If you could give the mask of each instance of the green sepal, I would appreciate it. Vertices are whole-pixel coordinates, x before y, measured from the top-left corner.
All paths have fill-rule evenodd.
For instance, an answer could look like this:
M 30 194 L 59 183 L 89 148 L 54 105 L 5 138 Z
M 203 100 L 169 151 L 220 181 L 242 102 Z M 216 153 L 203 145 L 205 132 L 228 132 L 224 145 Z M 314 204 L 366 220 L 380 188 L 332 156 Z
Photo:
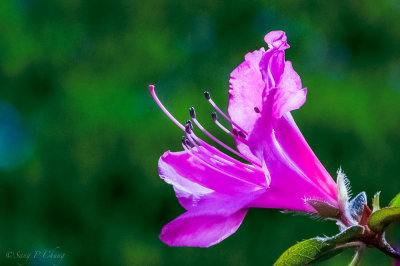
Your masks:
M 380 191 L 376 193 L 375 194 L 372 201 L 372 213 L 376 212 L 376 211 L 380 210 Z
M 361 216 L 364 209 L 364 206 L 367 205 L 367 197 L 365 192 L 361 192 L 350 201 L 348 207 L 351 215 L 354 220 L 360 221 Z
M 371 230 L 377 233 L 381 233 L 385 231 L 386 227 L 390 225 L 392 223 L 396 222 L 400 220 L 400 207 L 387 207 L 379 210 L 371 214 L 370 218 L 368 222 L 368 225 Z
M 398 194 L 393 198 L 389 204 L 389 207 L 400 207 L 400 193 Z
M 313 199 L 306 200 L 306 204 L 307 203 L 314 208 L 317 212 L 317 216 L 323 218 L 338 218 L 338 217 L 340 213 L 339 209 L 338 209 L 332 205 L 326 202 L 320 201 L 314 199 Z
M 306 265 L 318 261 L 326 259 L 335 255 L 343 251 L 346 247 L 344 244 L 351 242 L 358 239 L 362 235 L 364 228 L 361 226 L 356 225 L 349 228 L 333 237 L 325 238 L 318 237 L 305 240 L 294 245 L 285 251 L 274 264 L 275 266 L 286 265 Z

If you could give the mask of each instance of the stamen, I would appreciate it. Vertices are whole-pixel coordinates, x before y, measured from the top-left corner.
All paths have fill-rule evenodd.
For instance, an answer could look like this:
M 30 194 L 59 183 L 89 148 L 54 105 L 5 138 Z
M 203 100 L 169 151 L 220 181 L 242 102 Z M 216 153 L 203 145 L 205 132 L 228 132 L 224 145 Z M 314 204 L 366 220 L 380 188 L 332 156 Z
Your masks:
M 209 137 L 220 145 L 236 155 L 256 165 L 260 166 L 259 164 L 246 157 L 238 152 L 234 150 L 219 140 L 210 133 L 204 128 L 202 126 L 195 117 L 194 119 L 193 117 L 193 122 L 197 125 L 199 129 Z
M 197 144 L 197 143 L 194 139 L 194 138 L 198 139 L 197 138 L 192 131 L 190 134 L 186 134 L 186 136 L 189 142 L 190 143 L 200 151 L 202 147 L 200 146 L 202 145 Z
M 223 158 L 215 154 L 210 151 L 205 147 L 200 144 L 197 144 L 194 138 L 197 138 L 197 136 L 195 136 L 193 132 L 191 134 L 187 134 L 187 138 L 189 142 L 190 143 L 195 147 L 196 147 L 200 155 L 201 154 L 205 154 L 203 155 L 207 157 L 205 158 L 213 158 L 214 161 L 223 164 L 228 164 L 233 167 L 235 167 L 238 171 L 241 168 L 237 167 L 237 163 L 244 164 L 236 160 L 235 162 L 233 158 L 231 158 L 230 157 L 231 161 Z
M 189 139 L 185 136 L 182 136 L 182 143 L 188 147 L 191 147 Z
M 169 118 L 180 128 L 189 135 L 192 135 L 195 140 L 201 144 L 197 145 L 195 141 L 190 141 L 187 137 L 186 139 L 182 138 L 182 143 L 185 150 L 191 149 L 191 143 L 199 149 L 202 148 L 208 151 L 212 146 L 208 144 L 196 136 L 193 132 L 193 124 L 189 119 L 184 126 L 179 122 L 169 112 L 164 106 L 158 98 L 156 94 L 154 85 L 149 85 L 149 89 L 152 96 L 157 104 L 161 109 L 167 116 Z M 242 158 L 253 164 L 251 165 L 246 165 L 246 167 L 254 168 L 255 167 L 261 167 L 261 165 L 247 158 L 226 145 L 217 139 L 205 130 L 199 123 L 195 118 L 196 116 L 194 109 L 195 108 L 191 108 L 190 114 L 194 116 L 193 120 L 199 127 L 203 132 L 219 144 L 233 153 Z M 228 158 L 238 163 L 242 163 L 229 156 L 224 154 Z M 232 133 L 237 136 L 239 132 L 233 128 Z M 226 119 L 226 115 L 221 112 L 217 106 L 219 112 L 223 114 Z M 203 145 L 205 145 L 210 148 L 204 148 Z M 215 104 L 212 103 L 214 107 Z
M 194 107 L 191 107 L 189 110 L 189 111 L 191 118 L 196 118 L 196 113 Z
M 230 131 L 226 128 L 218 121 L 218 117 L 216 112 L 212 112 L 212 116 L 213 120 L 217 126 L 223 130 L 225 132 L 234 137 L 240 136 L 243 139 L 237 139 L 247 145 L 248 145 L 246 138 L 246 136 L 242 131 L 238 131 L 235 129 L 232 130 L 232 132 Z
M 260 113 L 260 109 L 258 107 L 254 107 L 254 111 L 257 113 Z
M 188 121 L 185 126 L 185 131 L 188 135 L 189 134 L 192 132 L 192 128 L 191 123 L 188 123 L 191 121 Z
M 198 159 L 202 161 L 200 158 L 197 157 L 199 156 L 194 155 L 191 148 L 189 147 L 184 143 L 182 143 L 182 146 L 187 153 L 192 157 L 194 157 Z
M 218 156 L 213 154 L 204 147 L 198 146 L 192 137 L 195 137 L 193 133 L 187 135 L 188 141 L 196 147 L 192 148 L 185 143 L 182 143 L 184 150 L 193 157 L 199 160 L 207 165 L 217 171 L 233 178 L 237 180 L 248 184 L 255 185 L 260 187 L 264 187 L 263 186 L 240 177 L 247 173 L 243 173 L 243 170 L 253 173 L 256 172 L 245 167 L 240 167 L 236 164 L 244 164 L 238 161 L 232 162 L 224 159 Z M 200 152 L 201 149 L 204 152 Z M 226 169 L 230 169 L 229 171 Z
M 189 141 L 194 147 L 198 149 L 199 153 L 205 154 L 203 155 L 207 157 L 212 157 L 217 160 L 221 162 L 228 162 L 230 163 L 228 164 L 233 166 L 238 170 L 242 169 L 246 169 L 247 171 L 254 172 L 254 168 L 255 170 L 258 165 L 248 164 L 243 163 L 217 150 L 217 154 L 216 152 L 216 148 L 213 147 L 200 139 L 192 132 L 191 134 L 187 134 L 187 137 Z M 198 142 L 199 144 L 196 143 Z
M 216 121 L 218 118 L 217 114 L 214 110 L 214 113 L 213 111 L 211 115 L 213 120 Z
M 264 187 L 260 185 L 259 184 L 248 181 L 239 177 L 233 175 L 226 171 L 225 171 L 217 166 L 218 165 L 214 165 L 209 162 L 208 162 L 196 154 L 192 152 L 192 150 L 187 147 L 184 144 L 182 145 L 185 151 L 193 157 L 197 159 L 205 164 L 216 171 L 232 178 L 245 183 L 249 184 L 253 186 L 255 185 L 260 187 Z
M 216 112 L 212 112 L 212 118 L 216 125 L 220 128 L 225 132 L 229 134 L 230 135 L 232 135 L 232 132 L 227 129 L 220 123 L 219 123 L 217 114 Z
M 208 91 L 204 91 L 204 95 L 206 99 L 206 100 L 210 100 L 211 99 L 210 94 Z
M 247 135 L 247 132 L 244 130 L 232 120 L 231 121 L 230 117 L 225 114 L 214 102 L 211 98 L 210 93 L 207 91 L 204 92 L 205 97 L 215 109 L 216 110 L 226 119 L 233 125 L 239 129 L 239 130 L 243 131 L 243 133 Z
M 149 89 L 151 94 L 155 101 L 164 113 L 179 127 L 183 130 L 185 131 L 185 127 L 174 118 L 167 110 L 163 105 L 158 98 L 155 93 L 154 86 L 155 85 L 149 85 Z
M 215 122 L 214 120 L 215 124 L 225 132 L 232 136 L 233 134 L 232 132 L 227 129 L 220 123 L 218 122 L 220 121 L 215 120 Z
M 193 129 L 193 125 L 191 121 L 189 120 L 187 120 L 185 125 L 188 125 L 189 126 L 192 131 Z

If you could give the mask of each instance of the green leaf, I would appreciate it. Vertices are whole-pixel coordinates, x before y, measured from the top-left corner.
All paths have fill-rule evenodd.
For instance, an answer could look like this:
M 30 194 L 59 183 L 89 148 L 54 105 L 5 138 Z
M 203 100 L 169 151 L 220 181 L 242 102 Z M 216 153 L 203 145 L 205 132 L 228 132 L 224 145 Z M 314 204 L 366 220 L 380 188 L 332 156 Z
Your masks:
M 368 222 L 368 225 L 371 230 L 377 233 L 382 233 L 390 224 L 400 220 L 400 207 L 386 207 L 388 208 L 383 208 L 373 213 L 372 214 Z
M 376 212 L 376 211 L 380 210 L 380 194 L 381 192 L 380 191 L 376 193 L 373 198 L 372 205 L 373 209 L 372 207 L 372 213 Z
M 291 247 L 283 253 L 275 263 L 274 266 L 287 265 L 304 265 L 313 262 L 321 257 L 330 250 L 334 249 L 334 245 L 332 245 L 325 243 L 324 239 L 320 238 L 312 238 L 307 240 L 300 242 Z
M 389 207 L 400 207 L 400 193 L 396 195 L 389 204 Z
M 344 244 L 357 240 L 362 234 L 364 230 L 362 226 L 357 225 L 348 228 L 348 229 L 338 234 L 333 237 L 327 238 L 322 238 L 318 237 L 305 240 L 296 244 L 285 251 L 275 263 L 274 266 L 287 265 L 306 265 L 316 261 L 325 259 L 335 255 L 341 252 L 344 248 L 348 248 Z
M 339 245 L 350 242 L 358 240 L 362 235 L 364 231 L 364 227 L 359 225 L 354 225 L 334 236 L 326 239 L 325 242 L 329 244 Z

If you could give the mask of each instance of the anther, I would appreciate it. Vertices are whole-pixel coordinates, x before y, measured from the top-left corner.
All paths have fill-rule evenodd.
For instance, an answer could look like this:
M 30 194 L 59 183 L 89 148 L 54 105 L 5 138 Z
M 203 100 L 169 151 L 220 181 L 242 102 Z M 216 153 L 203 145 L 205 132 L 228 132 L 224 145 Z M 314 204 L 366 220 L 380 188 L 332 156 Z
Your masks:
M 227 115 L 217 106 L 211 98 L 210 93 L 206 91 L 207 92 L 204 92 L 205 97 L 208 101 L 215 109 L 218 112 L 228 121 L 237 128 L 242 131 L 243 131 L 244 134 L 247 134 L 245 130 L 244 130 L 238 125 Z
M 204 91 L 204 95 L 206 99 L 206 100 L 210 100 L 211 98 L 210 93 L 208 91 Z
M 214 122 L 218 127 L 228 134 L 232 135 L 232 132 L 230 131 L 221 124 L 218 120 L 218 116 L 216 112 L 214 110 L 211 115 Z
M 218 117 L 216 112 L 214 112 L 216 111 L 212 112 L 211 117 L 212 115 L 212 119 L 215 121 L 213 122 L 217 121 Z
M 186 145 L 187 147 L 187 142 L 188 140 L 186 136 L 182 136 L 182 144 Z
M 190 123 L 186 123 L 185 128 L 185 130 L 187 134 L 191 134 L 192 130 L 191 129 L 191 124 Z
M 260 113 L 260 109 L 258 107 L 254 107 L 254 111 L 257 113 Z
M 235 136 L 238 136 L 238 131 L 235 129 L 233 129 L 232 132 Z
M 191 118 L 195 119 L 196 117 L 196 115 L 194 107 L 191 107 L 189 110 L 189 111 Z
M 191 148 L 191 145 L 189 140 L 186 136 L 182 136 L 182 144 L 188 148 Z
M 241 131 L 239 131 L 237 132 L 239 136 L 245 139 L 246 137 L 246 135 Z
M 193 125 L 191 121 L 192 120 L 187 120 L 185 125 L 188 125 L 189 126 L 192 131 L 193 129 Z

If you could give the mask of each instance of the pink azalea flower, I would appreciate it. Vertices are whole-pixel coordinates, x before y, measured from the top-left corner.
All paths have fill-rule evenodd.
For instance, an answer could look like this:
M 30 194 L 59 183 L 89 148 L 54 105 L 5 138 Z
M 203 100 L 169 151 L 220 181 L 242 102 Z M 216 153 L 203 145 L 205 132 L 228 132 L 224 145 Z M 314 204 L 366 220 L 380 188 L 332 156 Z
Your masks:
M 215 123 L 235 139 L 239 152 L 227 146 L 204 129 L 196 117 L 194 109 L 189 109 L 192 120 L 187 122 L 185 126 L 179 123 L 164 107 L 155 94 L 153 85 L 149 86 L 151 93 L 157 103 L 170 119 L 182 129 L 186 135 L 182 140 L 184 151 L 178 152 L 165 152 L 161 157 L 158 164 L 160 177 L 173 186 L 177 197 L 186 212 L 165 226 L 160 235 L 161 240 L 171 246 L 190 246 L 207 247 L 218 243 L 235 232 L 242 222 L 248 209 L 252 207 L 288 209 L 297 211 L 316 212 L 311 206 L 305 203 L 304 199 L 313 199 L 325 202 L 335 207 L 339 207 L 337 201 L 337 186 L 308 145 L 291 116 L 290 111 L 302 107 L 306 98 L 306 89 L 302 87 L 300 76 L 293 70 L 291 62 L 285 60 L 285 49 L 289 48 L 283 31 L 273 31 L 264 36 L 269 49 L 266 51 L 262 48 L 246 55 L 245 60 L 231 74 L 229 94 L 229 116 L 223 113 L 213 101 L 209 93 L 205 92 L 206 98 L 222 116 L 232 124 L 232 130 L 228 130 L 218 122 L 216 113 L 212 113 Z M 221 146 L 248 162 L 243 163 L 220 151 L 198 137 L 194 132 L 195 126 Z

